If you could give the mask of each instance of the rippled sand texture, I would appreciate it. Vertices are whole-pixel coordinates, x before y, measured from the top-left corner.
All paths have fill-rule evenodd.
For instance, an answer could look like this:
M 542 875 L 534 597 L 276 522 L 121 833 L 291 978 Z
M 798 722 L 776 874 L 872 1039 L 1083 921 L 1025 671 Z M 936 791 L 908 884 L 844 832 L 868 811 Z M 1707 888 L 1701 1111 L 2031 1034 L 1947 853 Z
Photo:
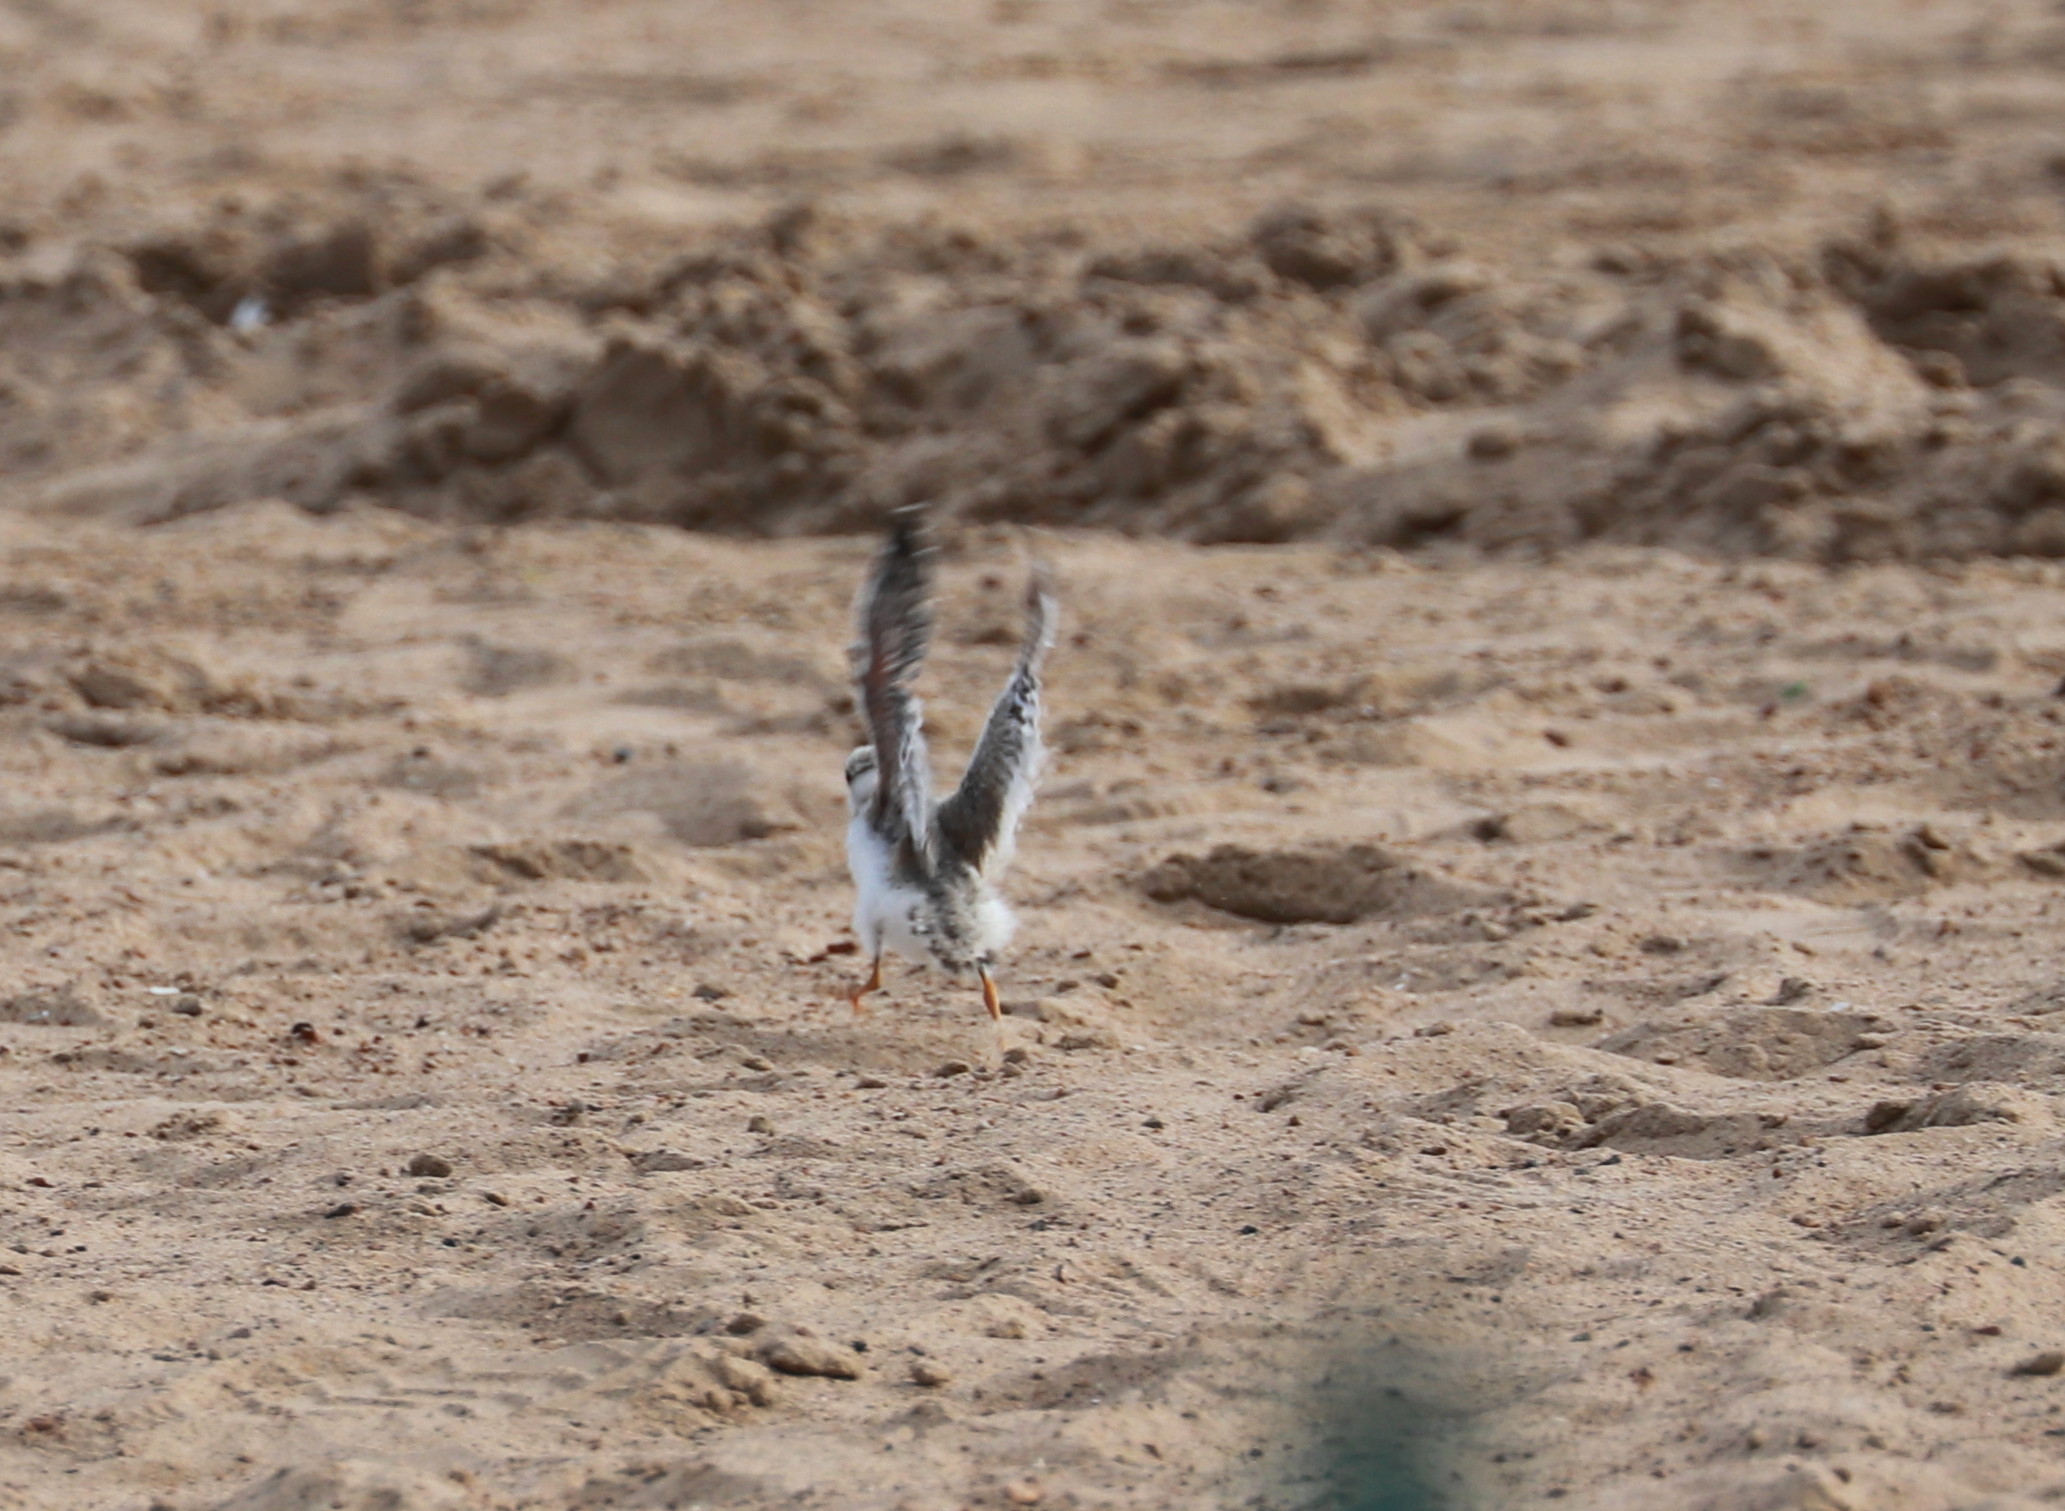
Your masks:
M 0 11 L 0 1507 L 183 1511 L 776 1507 L 1408 1507 L 2004 1511 L 2065 1498 L 2061 1138 L 2065 826 L 2065 279 L 2058 271 L 2065 24 L 2044 5 L 580 5 L 499 0 L 221 6 L 42 3 Z M 1067 618 L 1051 672 L 1053 767 L 1009 886 L 1022 919 L 999 1036 L 974 995 L 903 968 L 859 1019 L 842 847 L 847 610 L 882 509 L 932 498 L 945 544 L 940 637 L 923 691 L 943 771 L 963 757 L 1011 658 L 1027 553 L 1054 561 Z

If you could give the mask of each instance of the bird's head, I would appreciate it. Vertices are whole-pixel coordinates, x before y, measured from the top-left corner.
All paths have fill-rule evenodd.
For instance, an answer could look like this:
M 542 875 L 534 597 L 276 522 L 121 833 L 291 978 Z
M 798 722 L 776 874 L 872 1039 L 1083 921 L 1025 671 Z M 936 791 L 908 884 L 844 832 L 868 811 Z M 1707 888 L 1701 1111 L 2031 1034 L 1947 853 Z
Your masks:
M 863 745 L 853 750 L 845 762 L 845 778 L 848 790 L 850 810 L 857 813 L 873 799 L 878 783 L 877 757 L 872 745 Z

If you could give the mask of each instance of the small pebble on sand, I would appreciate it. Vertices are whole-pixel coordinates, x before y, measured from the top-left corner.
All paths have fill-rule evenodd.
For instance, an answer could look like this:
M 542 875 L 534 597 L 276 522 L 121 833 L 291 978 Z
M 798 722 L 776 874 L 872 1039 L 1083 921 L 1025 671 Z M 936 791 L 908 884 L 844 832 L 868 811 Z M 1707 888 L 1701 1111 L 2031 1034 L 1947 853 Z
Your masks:
M 772 1339 L 759 1350 L 762 1362 L 784 1374 L 842 1379 L 857 1379 L 860 1372 L 858 1362 L 849 1351 L 818 1339 L 796 1335 Z

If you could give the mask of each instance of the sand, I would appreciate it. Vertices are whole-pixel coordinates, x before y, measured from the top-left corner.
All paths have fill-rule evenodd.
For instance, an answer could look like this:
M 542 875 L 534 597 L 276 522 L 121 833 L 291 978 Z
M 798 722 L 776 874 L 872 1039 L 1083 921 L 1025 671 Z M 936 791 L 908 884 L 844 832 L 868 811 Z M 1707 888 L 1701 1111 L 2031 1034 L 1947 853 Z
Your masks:
M 2065 1499 L 2064 973 L 2065 345 L 2058 18 L 2038 5 L 1194 4 L 746 7 L 491 0 L 204 7 L 118 3 L 0 10 L 0 1506 L 131 1511 L 768 1507 L 1708 1508 L 1712 1511 L 2006 1511 Z M 856 733 L 842 650 L 876 521 L 926 499 L 943 541 L 941 629 L 923 692 L 949 778 L 1011 662 L 1021 574 L 1050 560 L 1066 618 L 1051 670 L 1051 768 L 1007 887 L 1022 919 L 993 1030 L 975 993 L 901 966 L 858 1018 L 839 770 Z

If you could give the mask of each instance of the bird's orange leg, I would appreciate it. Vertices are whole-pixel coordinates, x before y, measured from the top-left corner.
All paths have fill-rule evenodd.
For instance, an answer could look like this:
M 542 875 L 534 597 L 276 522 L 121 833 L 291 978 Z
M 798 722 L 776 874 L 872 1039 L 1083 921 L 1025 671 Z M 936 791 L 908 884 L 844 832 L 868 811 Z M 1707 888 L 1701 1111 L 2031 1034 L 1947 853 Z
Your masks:
M 986 968 L 978 967 L 984 1003 L 992 1020 L 1000 1022 L 1002 1015 L 1001 1001 L 995 982 Z
M 849 1001 L 856 1016 L 864 1015 L 863 999 L 867 995 L 881 988 L 883 984 L 882 969 L 882 957 L 877 955 L 873 958 L 871 975 L 866 983 L 849 993 Z

